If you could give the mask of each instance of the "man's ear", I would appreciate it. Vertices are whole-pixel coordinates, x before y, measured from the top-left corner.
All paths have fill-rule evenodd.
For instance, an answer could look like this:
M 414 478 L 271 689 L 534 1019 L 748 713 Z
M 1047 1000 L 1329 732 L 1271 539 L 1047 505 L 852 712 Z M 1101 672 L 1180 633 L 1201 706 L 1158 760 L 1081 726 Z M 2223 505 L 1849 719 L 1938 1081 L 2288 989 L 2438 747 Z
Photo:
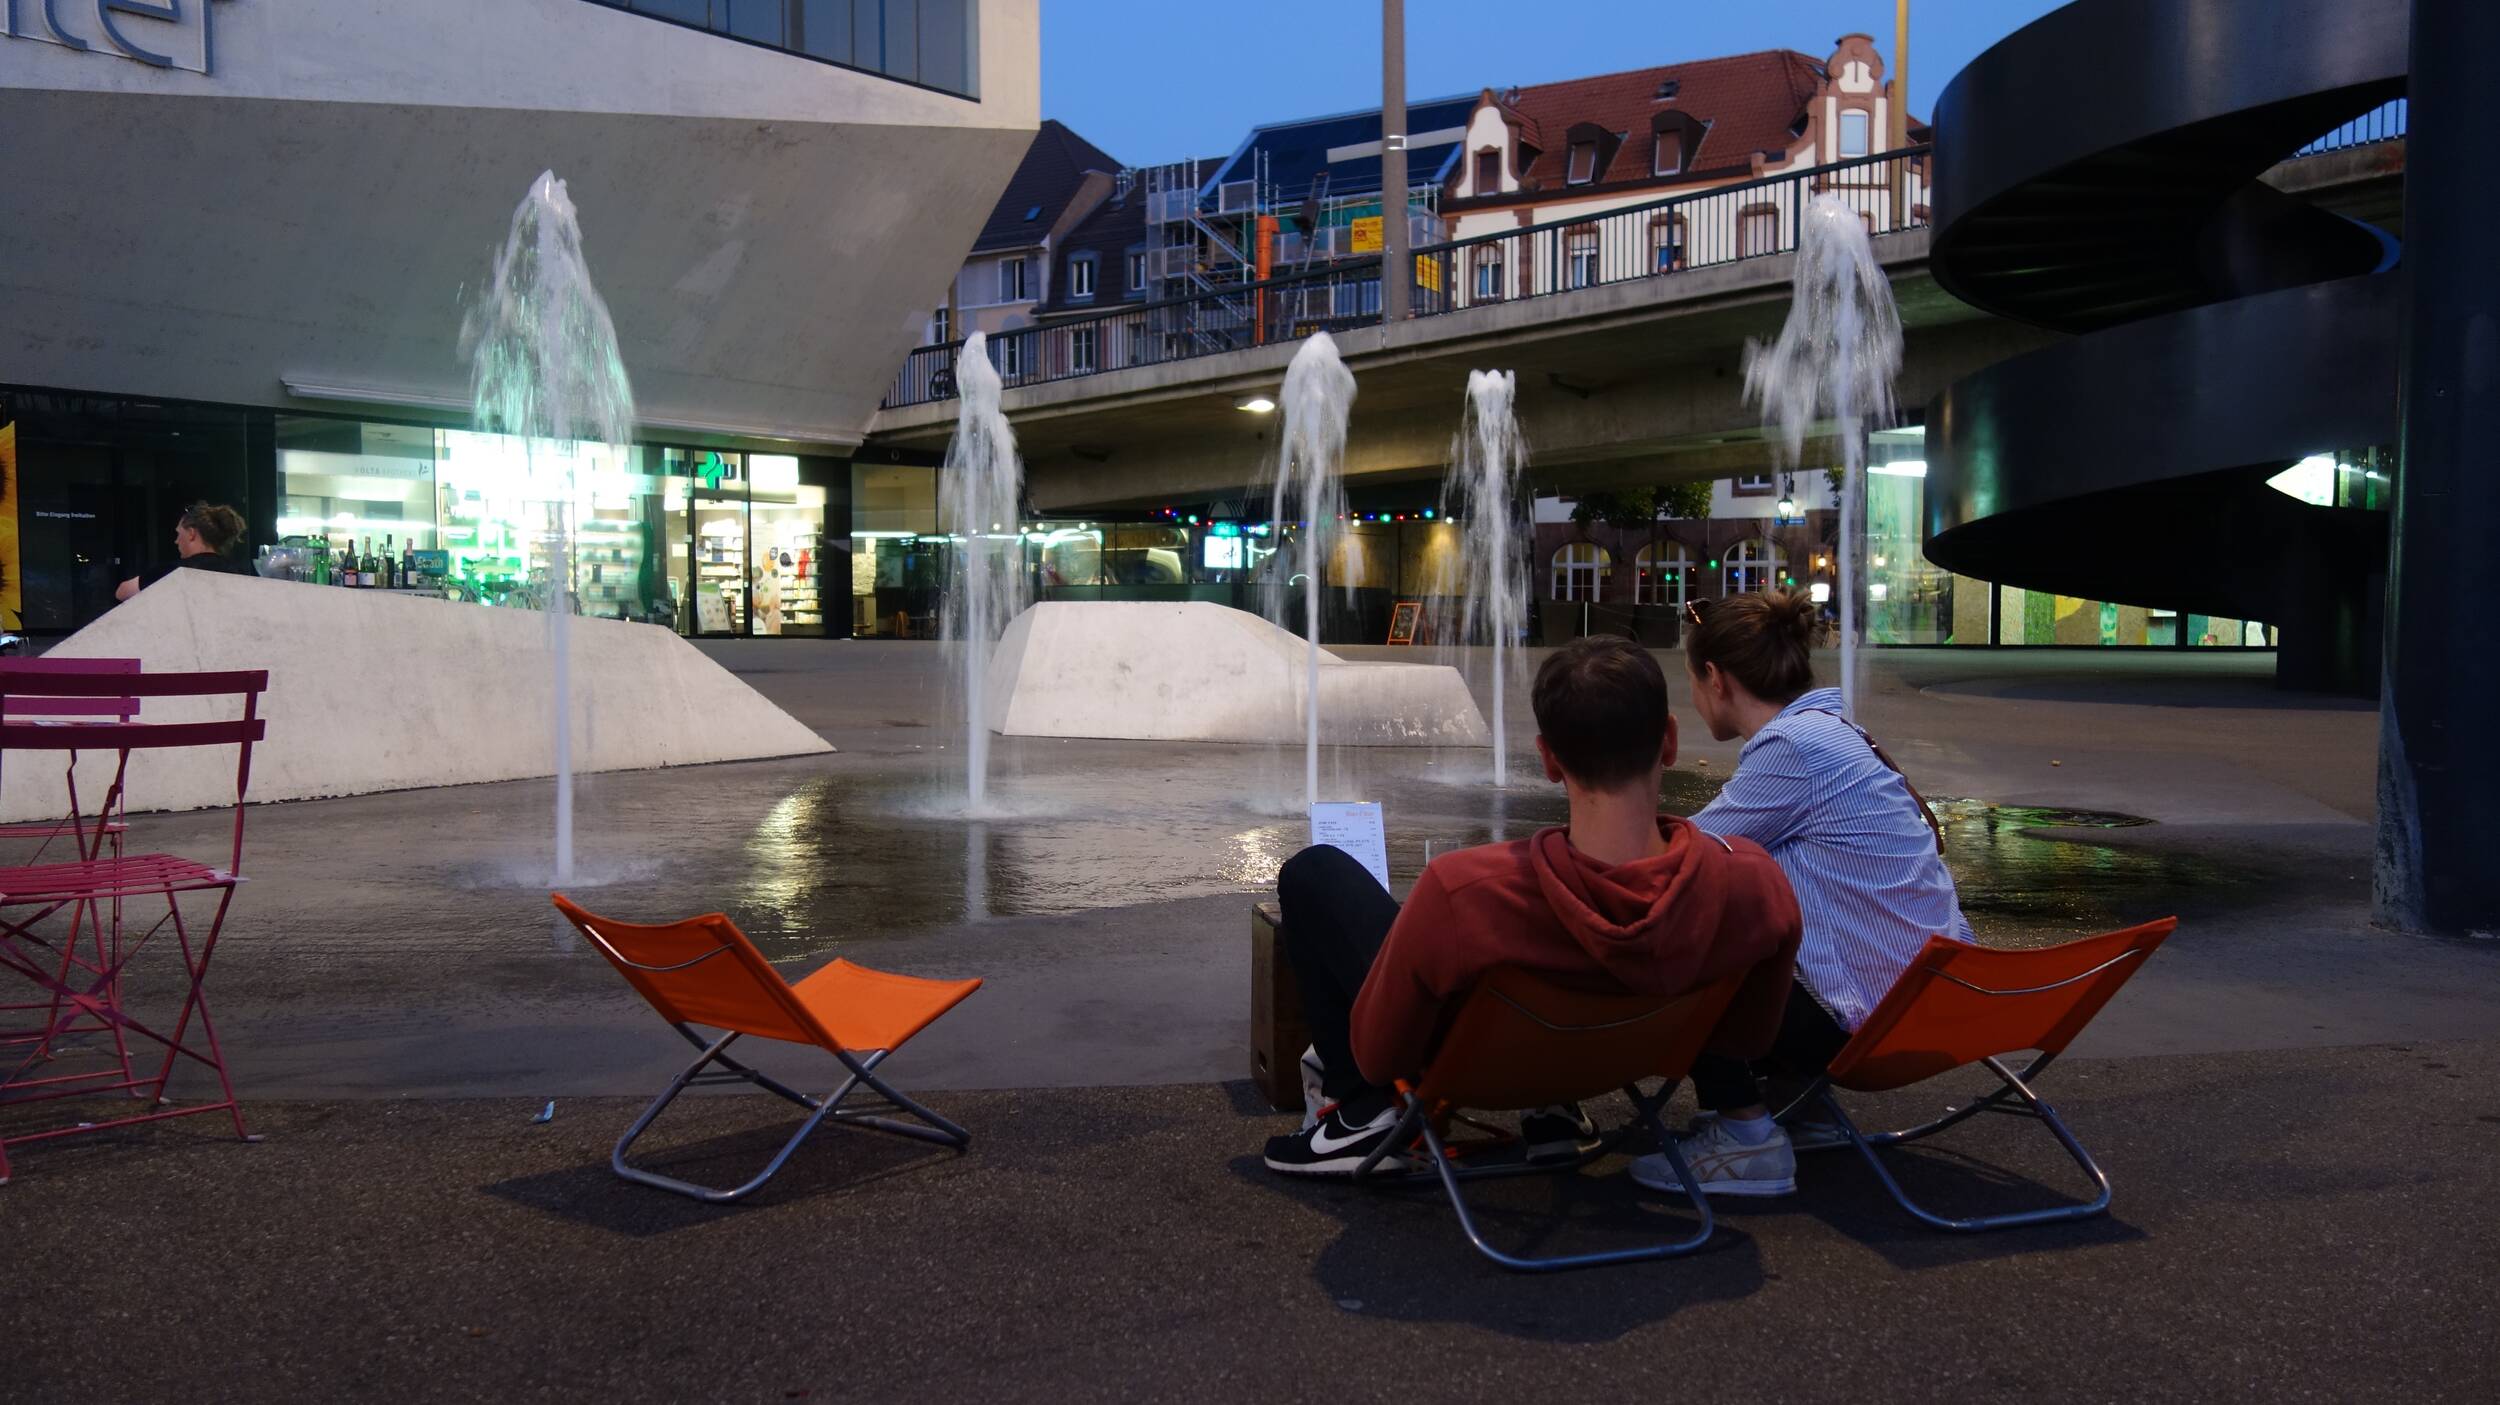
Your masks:
M 1660 759 L 1661 768 L 1671 768 L 1677 763 L 1679 747 L 1679 733 L 1675 717 L 1671 711 L 1667 715 L 1664 739 Z
M 1536 737 L 1536 743 L 1547 781 L 1561 784 L 1565 778 L 1563 770 L 1545 738 L 1541 734 Z

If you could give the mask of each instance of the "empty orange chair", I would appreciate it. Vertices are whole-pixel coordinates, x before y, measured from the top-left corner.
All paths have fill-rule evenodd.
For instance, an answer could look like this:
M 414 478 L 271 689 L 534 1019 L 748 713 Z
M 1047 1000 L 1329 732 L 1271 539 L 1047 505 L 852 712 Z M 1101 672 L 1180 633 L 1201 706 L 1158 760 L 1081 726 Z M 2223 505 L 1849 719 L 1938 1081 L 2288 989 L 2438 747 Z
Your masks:
M 2084 1218 L 2105 1212 L 2112 1198 L 2109 1180 L 2050 1106 L 2029 1087 L 2176 927 L 2176 918 L 2165 919 L 2040 950 L 1995 950 L 1932 937 L 1820 1079 L 1782 1113 L 1783 1122 L 1818 1101 L 1903 1208 L 1928 1225 L 1947 1230 L 1974 1231 Z M 2042 1122 L 2097 1185 L 2098 1196 L 2090 1202 L 1958 1220 L 1937 1216 L 1910 1199 L 1876 1155 L 1876 1148 L 1911 1142 L 1944 1130 L 1983 1111 L 2030 1117 Z M 2005 1086 L 1934 1121 L 1899 1132 L 1860 1134 L 1830 1093 L 1833 1086 L 1867 1093 L 1898 1089 L 1972 1063 L 1985 1064 Z M 2034 1049 L 2038 1054 L 2018 1073 L 2005 1066 L 2003 1055 Z
M 1374 1168 L 1390 1149 L 1407 1147 L 1420 1135 L 1469 1241 L 1495 1263 L 1516 1271 L 1549 1271 L 1679 1256 L 1704 1246 L 1714 1232 L 1713 1212 L 1658 1118 L 1659 1109 L 1685 1074 L 1741 985 L 1742 974 L 1672 997 L 1573 992 L 1511 967 L 1490 972 L 1476 984 L 1416 1085 L 1396 1085 L 1405 1112 L 1396 1130 L 1355 1174 L 1379 1176 Z M 1685 1240 L 1591 1253 L 1535 1258 L 1516 1257 L 1491 1246 L 1476 1224 L 1459 1188 L 1461 1180 L 1572 1170 L 1616 1147 L 1631 1130 L 1645 1126 L 1656 1135 L 1700 1215 L 1699 1229 Z M 1518 1163 L 1463 1168 L 1451 1156 L 1439 1132 L 1454 1110 L 1517 1111 L 1592 1098 L 1617 1088 L 1631 1097 L 1637 1117 L 1587 1155 L 1558 1165 Z M 1640 1093 L 1636 1083 L 1652 1076 L 1666 1081 L 1655 1098 Z
M 725 915 L 713 913 L 658 927 L 621 923 L 591 914 L 557 894 L 552 902 L 670 1025 L 702 1052 L 636 1120 L 613 1149 L 611 1167 L 620 1177 L 714 1203 L 736 1202 L 765 1184 L 822 1121 L 830 1119 L 961 1148 L 970 1142 L 967 1131 L 901 1094 L 874 1072 L 893 1052 L 980 987 L 981 980 L 939 981 L 886 973 L 838 959 L 794 984 L 785 981 Z M 631 1167 L 624 1160 L 629 1147 L 685 1088 L 705 1078 L 749 1082 L 811 1110 L 808 1117 L 755 1178 L 733 1189 L 716 1190 Z M 822 1100 L 802 1094 L 726 1055 L 727 1047 L 744 1035 L 820 1047 L 840 1061 L 850 1076 Z M 847 1095 L 864 1085 L 917 1124 L 877 1115 L 876 1109 L 837 1109 Z M 725 1031 L 708 1043 L 692 1026 Z

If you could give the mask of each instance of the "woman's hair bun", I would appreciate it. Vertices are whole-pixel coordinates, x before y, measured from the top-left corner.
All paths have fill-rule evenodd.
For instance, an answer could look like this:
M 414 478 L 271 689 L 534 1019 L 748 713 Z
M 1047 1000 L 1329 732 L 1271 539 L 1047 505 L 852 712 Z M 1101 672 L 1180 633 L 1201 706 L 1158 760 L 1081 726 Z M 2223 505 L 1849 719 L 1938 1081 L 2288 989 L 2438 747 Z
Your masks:
M 1769 621 L 1776 631 L 1789 637 L 1801 647 L 1811 647 L 1819 622 L 1819 613 L 1807 593 L 1793 590 L 1776 590 L 1767 593 Z

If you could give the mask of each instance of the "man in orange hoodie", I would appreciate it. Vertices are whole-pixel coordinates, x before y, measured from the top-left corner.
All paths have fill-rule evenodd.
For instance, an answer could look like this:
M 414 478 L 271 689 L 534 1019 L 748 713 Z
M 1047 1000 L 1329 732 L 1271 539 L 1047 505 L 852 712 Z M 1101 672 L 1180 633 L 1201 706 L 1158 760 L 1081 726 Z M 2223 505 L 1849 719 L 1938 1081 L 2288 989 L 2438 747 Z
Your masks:
M 1317 845 L 1288 860 L 1278 880 L 1286 947 L 1299 982 L 1326 1106 L 1301 1129 L 1268 1141 L 1267 1166 L 1287 1174 L 1348 1175 L 1395 1129 L 1391 1081 L 1418 1076 L 1476 979 L 1497 966 L 1519 966 L 1567 987 L 1673 995 L 1745 971 L 1740 991 L 1710 1042 L 1716 1051 L 1747 1058 L 1767 1049 L 1785 1008 L 1800 931 L 1800 913 L 1788 883 L 1764 850 L 1747 839 L 1719 840 L 1658 809 L 1660 773 L 1676 759 L 1676 734 L 1663 673 L 1649 652 L 1621 638 L 1588 638 L 1556 650 L 1537 673 L 1532 700 L 1546 776 L 1567 790 L 1570 822 L 1521 840 L 1449 852 L 1430 863 L 1402 909 L 1352 856 Z M 1571 1155 L 1595 1133 L 1577 1109 L 1554 1109 L 1524 1119 L 1530 1155 Z M 1400 1147 L 1381 1163 L 1393 1171 L 1406 1164 Z

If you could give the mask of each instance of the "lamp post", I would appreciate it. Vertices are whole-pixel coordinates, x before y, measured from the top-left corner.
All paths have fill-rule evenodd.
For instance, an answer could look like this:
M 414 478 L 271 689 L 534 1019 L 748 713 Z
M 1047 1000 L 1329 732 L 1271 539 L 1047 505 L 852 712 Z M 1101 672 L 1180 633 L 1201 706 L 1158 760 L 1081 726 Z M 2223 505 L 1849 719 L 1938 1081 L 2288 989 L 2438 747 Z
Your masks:
M 1407 212 L 1407 108 L 1405 88 L 1405 33 L 1403 0 L 1382 0 L 1383 88 L 1381 157 L 1383 236 L 1381 272 L 1381 310 L 1384 323 L 1394 324 L 1407 319 L 1409 308 L 1409 285 L 1413 279 Z

